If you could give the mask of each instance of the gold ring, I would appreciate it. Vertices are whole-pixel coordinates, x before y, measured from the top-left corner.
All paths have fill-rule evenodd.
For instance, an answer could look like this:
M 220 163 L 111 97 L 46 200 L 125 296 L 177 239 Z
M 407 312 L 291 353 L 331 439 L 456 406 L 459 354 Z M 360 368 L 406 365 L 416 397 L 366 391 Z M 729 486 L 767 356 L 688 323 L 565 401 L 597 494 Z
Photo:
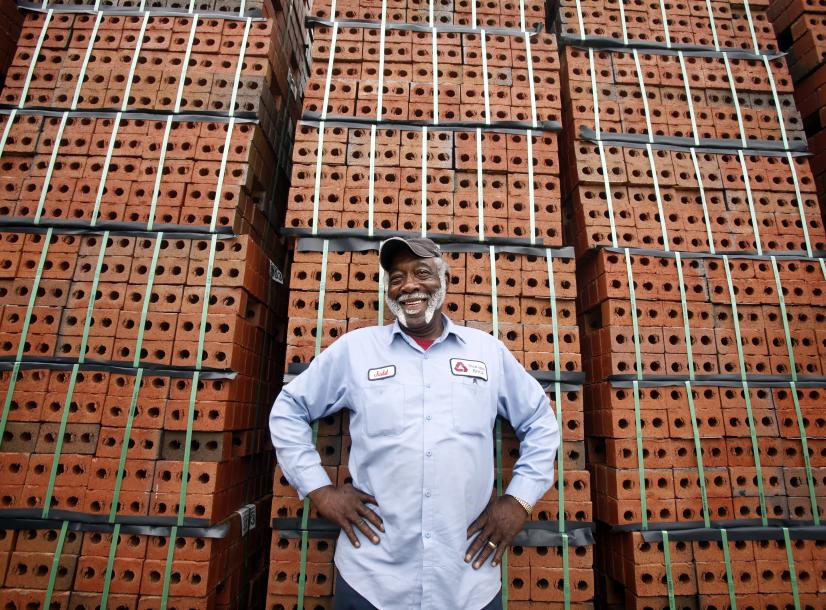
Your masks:
M 487 543 L 493 550 L 496 550 L 497 548 L 497 544 L 494 543 L 490 540 L 488 540 Z

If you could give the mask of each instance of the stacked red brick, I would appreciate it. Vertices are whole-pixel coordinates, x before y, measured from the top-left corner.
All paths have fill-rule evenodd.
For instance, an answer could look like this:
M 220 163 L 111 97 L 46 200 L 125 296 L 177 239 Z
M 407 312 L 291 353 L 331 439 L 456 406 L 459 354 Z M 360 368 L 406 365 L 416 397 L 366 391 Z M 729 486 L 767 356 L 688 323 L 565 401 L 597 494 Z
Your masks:
M 823 43 L 826 32 L 826 12 L 817 2 L 777 0 L 770 3 L 768 14 L 779 42 L 780 49 L 787 53 L 789 68 L 794 85 L 794 94 L 808 138 L 809 150 L 813 155 L 811 164 L 821 205 L 826 201 L 826 123 L 826 104 L 823 99 L 826 94 L 826 48 Z
M 801 526 L 819 522 L 826 512 L 823 449 L 826 437 L 815 412 L 822 393 L 826 352 L 820 328 L 825 309 L 826 266 L 812 254 L 822 251 L 826 240 L 811 170 L 799 153 L 806 149 L 802 121 L 791 96 L 791 80 L 784 60 L 769 54 L 776 48 L 763 5 L 721 2 L 593 4 L 572 2 L 560 4 L 557 26 L 567 44 L 563 57 L 563 110 L 568 138 L 561 148 L 567 158 L 562 185 L 577 251 L 578 308 L 583 358 L 588 466 L 593 482 L 594 515 L 598 525 L 596 559 L 602 603 L 611 608 L 728 607 L 736 599 L 738 607 L 823 606 L 816 541 Z
M 532 520 L 553 522 L 553 533 L 562 526 L 572 539 L 566 575 L 561 546 L 513 547 L 506 576 L 510 608 L 562 607 L 566 582 L 574 608 L 588 608 L 593 597 L 592 553 L 582 533 L 591 521 L 590 482 L 585 466 L 581 395 L 576 384 L 580 359 L 573 301 L 576 291 L 573 263 L 567 252 L 546 252 L 545 246 L 562 246 L 557 134 L 551 122 L 560 120 L 558 56 L 555 37 L 524 32 L 544 19 L 543 6 L 515 5 L 433 4 L 433 29 L 409 29 L 406 23 L 431 23 L 429 4 L 391 3 L 363 2 L 314 5 L 317 18 L 340 20 L 314 24 L 313 65 L 304 98 L 305 120 L 298 125 L 286 224 L 289 231 L 299 237 L 290 272 L 287 372 L 300 372 L 318 353 L 349 330 L 393 321 L 382 300 L 387 278 L 380 275 L 377 252 L 381 237 L 394 233 L 425 234 L 441 242 L 452 272 L 445 312 L 458 322 L 497 334 L 524 365 L 547 385 L 553 408 L 561 407 L 563 438 L 562 462 L 564 499 L 553 488 L 537 505 Z M 268 608 L 332 607 L 334 534 L 319 528 L 313 507 L 300 501 L 277 467 L 274 485 L 274 522 Z M 332 482 L 347 483 L 350 439 L 346 414 L 317 423 L 317 446 Z M 502 481 L 506 486 L 518 454 L 518 442 L 511 430 L 503 430 Z M 365 238 L 365 250 L 352 251 L 335 237 L 343 235 Z M 478 28 L 439 29 L 442 24 L 473 25 L 500 28 L 482 35 Z M 476 244 L 468 249 L 454 243 L 470 236 Z M 528 253 L 507 249 L 514 244 L 529 248 Z M 302 554 L 302 528 L 309 536 Z M 368 19 L 373 23 L 352 23 L 346 19 Z M 555 388 L 556 373 L 564 383 Z M 555 338 L 552 320 L 559 322 Z
M 33 603 L 77 608 L 98 607 L 104 598 L 130 608 L 260 607 L 263 602 L 268 528 L 260 529 L 268 511 L 272 461 L 265 420 L 283 368 L 284 298 L 279 267 L 283 251 L 274 233 L 281 220 L 289 159 L 284 152 L 298 105 L 287 84 L 289 54 L 300 58 L 301 47 L 283 47 L 288 21 L 284 13 L 267 4 L 264 17 L 154 13 L 28 13 L 2 98 L 15 106 L 2 116 L 0 162 L 4 168 L 0 225 L 0 337 L 2 410 L 0 452 L 0 500 L 6 531 L 0 558 L 0 596 L 21 608 Z M 303 16 L 293 11 L 290 26 L 296 30 Z
M 22 17 L 17 8 L 16 3 L 12 0 L 4 0 L 0 5 L 0 13 L 4 17 L 0 26 L 0 86 L 4 82 L 7 71 L 11 63 L 14 54 L 15 46 L 15 42 L 19 36 Z

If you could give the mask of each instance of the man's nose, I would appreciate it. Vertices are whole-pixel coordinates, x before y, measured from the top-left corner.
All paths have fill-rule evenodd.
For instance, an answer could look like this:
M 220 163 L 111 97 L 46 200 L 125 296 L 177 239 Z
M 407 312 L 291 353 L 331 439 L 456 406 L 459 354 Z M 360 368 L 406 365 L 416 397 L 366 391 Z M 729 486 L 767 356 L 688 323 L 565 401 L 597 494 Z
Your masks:
M 406 294 L 419 291 L 420 287 L 414 276 L 410 275 L 405 277 L 402 285 L 399 291 Z

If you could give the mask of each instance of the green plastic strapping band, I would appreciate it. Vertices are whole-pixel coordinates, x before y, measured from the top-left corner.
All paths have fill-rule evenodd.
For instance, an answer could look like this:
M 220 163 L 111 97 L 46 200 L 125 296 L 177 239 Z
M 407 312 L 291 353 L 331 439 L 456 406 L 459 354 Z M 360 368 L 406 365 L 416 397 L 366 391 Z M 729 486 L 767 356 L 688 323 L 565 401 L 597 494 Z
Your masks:
M 379 326 L 384 326 L 384 319 L 385 285 L 384 274 L 384 269 L 379 262 L 378 277 L 378 298 L 377 317 Z
M 304 497 L 301 524 L 302 537 L 301 538 L 300 559 L 297 602 L 297 610 L 303 610 L 306 586 L 308 543 L 308 527 L 310 511 L 310 498 Z M 316 324 L 315 353 L 316 358 L 321 352 L 321 342 L 323 330 L 323 317 L 325 306 L 327 275 L 327 268 L 329 252 L 329 240 L 323 240 L 317 316 Z M 318 428 L 318 421 L 312 424 L 312 437 L 314 444 L 317 440 Z
M 801 604 L 799 594 L 798 581 L 793 553 L 793 549 L 790 538 L 788 527 L 782 527 L 787 560 L 789 570 L 792 593 L 795 610 L 801 610 Z
M 730 605 L 730 610 L 737 610 L 736 596 L 734 588 L 734 580 L 727 534 L 727 530 L 723 528 L 720 531 L 724 561 L 726 572 L 726 580 Z
M 568 534 L 563 532 L 561 535 L 563 572 L 563 604 L 564 610 L 569 610 L 570 608 L 571 597 L 570 578 L 569 555 L 569 539 Z
M 821 524 L 816 492 L 808 446 L 806 429 L 799 401 L 795 382 L 790 382 L 790 389 L 793 400 L 798 425 L 800 434 L 801 446 L 809 491 L 809 495 L 813 521 L 815 526 L 820 526 Z
M 676 267 L 678 276 L 682 313 L 684 324 L 687 363 L 689 374 L 689 379 L 693 381 L 695 378 L 695 369 L 693 359 L 693 353 L 692 338 L 690 328 L 687 301 L 684 282 L 684 276 L 682 268 L 682 262 L 680 252 L 675 252 Z
M 46 610 L 50 609 L 60 561 L 68 529 L 68 521 L 64 520 L 57 540 L 49 576 L 47 588 L 45 592 L 44 601 L 42 608 Z
M 153 285 L 160 251 L 163 239 L 163 232 L 158 232 L 156 239 L 147 279 L 146 288 L 142 305 L 140 321 L 138 327 L 133 363 L 133 367 L 138 368 L 140 364 L 140 358 L 145 329 L 145 325 L 147 320 Z
M 664 530 L 662 532 L 662 539 L 666 578 L 667 591 L 670 610 L 676 610 L 675 591 L 672 569 L 672 564 L 670 550 L 669 536 L 668 531 Z
M 490 244 L 489 249 L 491 280 L 492 333 L 495 339 L 499 337 L 497 284 L 495 247 Z M 502 439 L 502 433 L 501 420 L 497 418 L 495 426 L 495 448 L 496 470 L 496 486 L 497 496 L 502 496 L 504 492 L 502 466 L 503 468 Z M 508 606 L 508 554 L 506 550 L 501 559 L 501 595 L 503 608 L 506 610 Z
M 690 413 L 695 451 L 697 458 L 697 469 L 702 501 L 704 526 L 710 528 L 710 510 L 708 500 L 701 444 L 691 383 L 691 381 L 685 381 L 686 394 Z
M 628 248 L 624 248 L 625 256 L 627 276 L 632 319 L 634 351 L 635 351 L 636 375 L 638 380 L 642 380 L 643 376 L 640 344 L 639 337 L 639 328 L 635 290 L 630 252 Z
M 136 373 L 127 419 L 126 425 L 124 430 L 120 455 L 109 516 L 109 523 L 114 523 L 116 519 L 119 505 L 119 501 L 125 469 L 125 465 L 131 436 L 134 419 L 136 412 L 137 401 L 145 369 L 139 368 Z
M 40 258 L 34 277 L 20 336 L 18 348 L 7 390 L 2 415 L 0 415 L 0 445 L 1 447 L 6 427 L 22 359 L 25 352 L 25 347 L 33 309 L 36 301 L 43 270 L 51 241 L 53 230 L 50 226 L 45 235 Z
M 498 339 L 499 335 L 498 302 L 497 278 L 496 269 L 495 247 L 492 244 L 489 248 L 491 282 L 492 332 L 494 337 Z
M 110 231 L 106 230 L 101 237 L 101 246 L 99 251 L 95 269 L 93 279 L 89 293 L 89 299 L 79 352 L 78 361 L 82 364 L 85 360 L 85 354 L 95 306 L 96 296 L 100 280 L 105 253 L 108 243 Z
M 43 503 L 42 515 L 43 519 L 48 518 L 55 485 L 62 448 L 70 411 L 69 405 L 70 405 L 76 383 L 79 364 L 75 363 L 72 368 L 71 375 L 67 390 L 58 431 L 55 441 L 55 446 L 48 485 Z
M 558 322 L 557 303 L 555 285 L 555 279 L 553 267 L 553 255 L 550 248 L 546 248 L 545 254 L 549 287 L 549 294 L 551 311 L 552 331 L 554 366 L 554 377 L 556 381 L 561 381 L 560 358 L 560 354 L 558 336 Z
M 644 458 L 640 407 L 639 382 L 635 379 L 632 383 L 633 391 L 637 454 L 638 468 L 638 474 L 640 490 L 641 522 L 643 531 L 648 529 L 647 503 L 647 497 Z
M 789 372 L 793 382 L 797 382 L 797 376 L 796 365 L 792 341 L 787 315 L 785 300 L 776 258 L 773 254 L 770 258 L 775 279 L 779 305 L 781 313 L 781 318 L 783 325 L 790 367 Z
M 501 420 L 497 418 L 495 426 L 496 486 L 497 496 L 501 497 L 504 492 L 502 466 L 503 462 L 502 447 L 502 439 Z M 501 560 L 501 596 L 503 609 L 507 610 L 508 606 L 508 550 L 503 553 Z
M 170 533 L 167 543 L 167 555 L 165 565 L 162 590 L 160 604 L 160 610 L 166 610 L 168 603 L 172 572 L 172 568 L 176 537 L 177 539 L 178 526 L 171 526 Z
M 205 337 L 208 310 L 211 293 L 217 244 L 217 235 L 213 234 L 211 238 L 210 248 L 206 273 L 201 316 L 198 341 L 197 346 L 196 362 L 195 366 L 196 370 L 201 370 L 203 362 L 203 352 Z
M 106 610 L 107 606 L 113 572 L 113 567 L 119 541 L 120 529 L 120 524 L 115 524 L 112 533 L 112 538 L 105 571 L 105 575 L 99 610 Z
M 565 533 L 565 501 L 564 478 L 564 457 L 563 442 L 560 436 L 560 443 L 557 452 L 557 466 L 558 472 L 557 476 L 558 498 L 558 516 L 559 532 Z M 556 414 L 559 428 L 562 429 L 559 424 L 562 420 L 562 409 L 563 397 L 561 387 L 561 382 L 555 382 Z
M 752 448 L 754 456 L 757 478 L 759 498 L 761 513 L 761 519 L 764 526 L 768 525 L 767 508 L 764 490 L 763 476 L 759 452 L 759 446 L 754 421 L 746 371 L 736 299 L 727 255 L 723 255 L 723 260 L 732 311 L 732 319 L 734 327 L 738 358 L 748 422 Z

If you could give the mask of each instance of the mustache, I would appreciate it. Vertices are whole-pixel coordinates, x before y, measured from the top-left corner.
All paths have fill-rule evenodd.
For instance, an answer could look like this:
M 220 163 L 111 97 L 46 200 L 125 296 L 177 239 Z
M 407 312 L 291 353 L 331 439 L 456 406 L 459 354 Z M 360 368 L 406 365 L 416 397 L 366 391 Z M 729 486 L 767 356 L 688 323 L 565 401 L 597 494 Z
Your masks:
M 403 304 L 409 301 L 422 299 L 425 300 L 429 299 L 432 296 L 422 292 L 413 293 L 404 295 L 400 295 L 396 300 L 399 304 Z

